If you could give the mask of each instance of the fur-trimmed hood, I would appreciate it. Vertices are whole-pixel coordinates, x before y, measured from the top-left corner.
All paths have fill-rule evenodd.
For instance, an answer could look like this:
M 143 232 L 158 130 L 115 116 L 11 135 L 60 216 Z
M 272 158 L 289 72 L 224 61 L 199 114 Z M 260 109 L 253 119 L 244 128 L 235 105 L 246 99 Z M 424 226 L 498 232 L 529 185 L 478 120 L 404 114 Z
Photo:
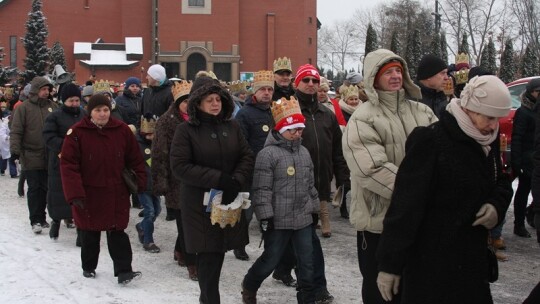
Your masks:
M 187 110 L 189 118 L 189 124 L 195 125 L 199 125 L 200 121 L 199 116 L 201 112 L 199 109 L 199 106 L 203 99 L 207 96 L 214 93 L 219 95 L 221 99 L 222 105 L 222 109 L 219 115 L 216 117 L 218 121 L 223 121 L 230 120 L 232 116 L 234 109 L 234 105 L 233 100 L 229 92 L 218 84 L 216 83 L 206 83 L 200 87 L 192 92 L 190 94 L 188 101 L 188 108 Z

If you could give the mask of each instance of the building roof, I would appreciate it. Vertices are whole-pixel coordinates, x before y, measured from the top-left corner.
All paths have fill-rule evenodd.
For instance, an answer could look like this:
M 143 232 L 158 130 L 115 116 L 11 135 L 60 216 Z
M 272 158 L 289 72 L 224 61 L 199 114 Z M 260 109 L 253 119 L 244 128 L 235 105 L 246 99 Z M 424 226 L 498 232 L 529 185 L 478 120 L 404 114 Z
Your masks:
M 139 60 L 143 58 L 143 44 L 142 37 L 125 37 L 125 44 L 111 43 L 104 43 L 102 39 L 97 39 L 96 43 L 82 42 L 74 42 L 74 55 L 76 59 L 79 59 L 81 64 L 88 67 L 101 68 L 124 69 L 129 69 L 139 64 Z

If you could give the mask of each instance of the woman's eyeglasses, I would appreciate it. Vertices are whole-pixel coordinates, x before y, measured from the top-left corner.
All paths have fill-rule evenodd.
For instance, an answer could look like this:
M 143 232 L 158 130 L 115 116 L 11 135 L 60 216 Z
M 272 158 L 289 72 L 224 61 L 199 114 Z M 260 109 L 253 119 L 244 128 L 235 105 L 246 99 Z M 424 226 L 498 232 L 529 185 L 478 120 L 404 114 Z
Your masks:
M 320 82 L 320 80 L 313 78 L 303 78 L 301 81 L 304 83 L 308 84 L 310 81 L 314 84 L 319 84 Z

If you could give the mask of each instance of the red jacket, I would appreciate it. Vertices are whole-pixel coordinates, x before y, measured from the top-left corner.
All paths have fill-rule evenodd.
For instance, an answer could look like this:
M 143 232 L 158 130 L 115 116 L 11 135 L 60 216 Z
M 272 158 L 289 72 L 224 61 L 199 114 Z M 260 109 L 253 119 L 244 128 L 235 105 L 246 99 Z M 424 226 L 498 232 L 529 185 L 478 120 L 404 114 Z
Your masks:
M 82 209 L 72 204 L 72 211 L 75 223 L 79 229 L 95 231 L 124 230 L 129 222 L 130 196 L 121 174 L 125 166 L 131 168 L 136 172 L 138 185 L 140 193 L 145 190 L 147 176 L 144 167 L 144 162 L 134 135 L 126 124 L 116 119 L 111 117 L 106 125 L 101 129 L 94 125 L 88 116 L 71 127 L 65 137 L 61 154 L 61 175 L 66 201 L 71 204 L 74 200 L 79 199 L 83 201 L 84 206 Z

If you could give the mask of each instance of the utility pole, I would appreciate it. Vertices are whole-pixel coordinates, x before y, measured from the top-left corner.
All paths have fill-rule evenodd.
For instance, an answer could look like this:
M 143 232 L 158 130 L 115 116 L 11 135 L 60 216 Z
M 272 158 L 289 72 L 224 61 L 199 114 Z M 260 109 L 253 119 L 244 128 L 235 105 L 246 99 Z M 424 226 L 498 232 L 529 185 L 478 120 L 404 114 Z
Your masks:
M 439 1 L 437 0 L 435 0 L 435 13 L 433 14 L 435 17 L 435 30 L 436 32 L 440 32 L 441 26 L 441 14 L 439 14 Z

